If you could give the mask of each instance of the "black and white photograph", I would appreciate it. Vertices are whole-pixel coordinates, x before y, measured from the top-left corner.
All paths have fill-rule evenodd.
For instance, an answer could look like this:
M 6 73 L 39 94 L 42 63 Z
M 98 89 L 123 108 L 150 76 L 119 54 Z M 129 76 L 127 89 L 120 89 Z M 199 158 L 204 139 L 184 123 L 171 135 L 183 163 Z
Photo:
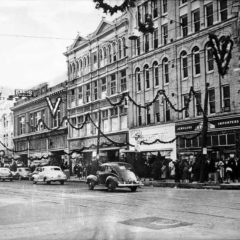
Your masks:
M 240 0 L 0 0 L 0 240 L 240 240 L 240 235 Z

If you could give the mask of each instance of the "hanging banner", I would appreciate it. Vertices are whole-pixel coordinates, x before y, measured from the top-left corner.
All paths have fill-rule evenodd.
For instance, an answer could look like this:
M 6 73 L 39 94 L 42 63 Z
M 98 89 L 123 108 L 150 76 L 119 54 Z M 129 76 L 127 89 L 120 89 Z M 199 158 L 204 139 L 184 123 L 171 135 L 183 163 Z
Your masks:
M 58 97 L 54 105 L 53 103 L 52 103 L 50 98 L 48 97 L 46 97 L 46 100 L 52 116 L 54 119 L 56 116 L 57 111 L 62 100 L 60 97 Z

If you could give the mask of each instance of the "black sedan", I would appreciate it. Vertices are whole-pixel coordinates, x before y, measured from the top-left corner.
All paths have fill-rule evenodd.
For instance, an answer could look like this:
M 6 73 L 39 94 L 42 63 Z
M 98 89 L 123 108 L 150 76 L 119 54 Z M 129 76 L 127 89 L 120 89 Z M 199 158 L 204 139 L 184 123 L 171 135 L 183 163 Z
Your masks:
M 129 188 L 132 192 L 136 191 L 138 187 L 143 185 L 139 179 L 134 172 L 132 167 L 130 164 L 122 162 L 109 162 L 101 165 L 100 164 L 99 170 L 98 170 L 96 175 L 89 175 L 87 178 L 87 183 L 89 187 L 90 190 L 93 190 L 96 185 L 105 185 L 108 189 L 109 191 L 113 191 L 117 188 L 125 188 L 125 187 Z

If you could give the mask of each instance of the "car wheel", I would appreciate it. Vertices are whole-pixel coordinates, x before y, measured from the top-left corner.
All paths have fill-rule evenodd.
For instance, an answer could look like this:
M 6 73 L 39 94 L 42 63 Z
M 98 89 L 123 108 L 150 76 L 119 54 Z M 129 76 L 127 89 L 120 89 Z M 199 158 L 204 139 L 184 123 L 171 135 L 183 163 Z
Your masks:
M 93 180 L 89 181 L 88 185 L 89 189 L 90 190 L 94 190 L 95 184 Z
M 47 185 L 50 185 L 51 183 L 51 181 L 46 181 Z
M 117 185 L 115 181 L 111 180 L 110 180 L 107 185 L 109 191 L 114 191 L 116 189 Z
M 64 185 L 64 181 L 63 180 L 59 182 L 61 183 L 59 184 Z
M 130 187 L 131 191 L 131 192 L 135 192 L 137 189 L 137 187 L 135 185 L 134 187 Z
M 11 183 L 13 180 L 14 179 L 10 179 Z

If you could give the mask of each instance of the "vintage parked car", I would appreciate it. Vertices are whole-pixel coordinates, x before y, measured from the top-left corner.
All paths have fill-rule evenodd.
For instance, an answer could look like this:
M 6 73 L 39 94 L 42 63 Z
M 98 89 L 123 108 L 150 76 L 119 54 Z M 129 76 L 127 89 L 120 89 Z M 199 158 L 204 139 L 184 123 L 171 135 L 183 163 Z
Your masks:
M 37 174 L 41 171 L 42 167 L 36 167 L 34 171 L 32 172 L 30 176 L 30 180 L 33 180 L 33 176 L 36 174 Z
M 101 185 L 105 185 L 108 189 L 109 191 L 113 191 L 117 188 L 122 188 L 126 187 L 131 189 L 132 192 L 136 191 L 138 187 L 143 185 L 139 179 L 134 172 L 132 167 L 130 164 L 122 162 L 109 162 L 101 165 L 100 164 L 99 170 L 98 170 L 96 175 L 91 175 L 87 176 L 87 183 L 89 187 L 90 190 L 93 190 L 95 186 L 101 184 Z
M 58 181 L 63 185 L 67 179 L 66 175 L 64 173 L 61 169 L 60 167 L 56 166 L 46 166 L 42 167 L 39 167 L 41 168 L 37 170 L 40 171 L 33 175 L 33 184 L 35 184 L 38 182 L 44 182 L 48 184 L 51 184 L 51 182 L 55 182 Z
M 0 180 L 3 181 L 8 180 L 12 181 L 13 180 L 13 176 L 9 168 L 4 167 L 0 167 Z
M 14 180 L 15 179 L 21 180 L 26 179 L 30 180 L 31 176 L 31 172 L 29 168 L 27 167 L 18 167 L 16 171 L 11 173 L 13 173 Z

